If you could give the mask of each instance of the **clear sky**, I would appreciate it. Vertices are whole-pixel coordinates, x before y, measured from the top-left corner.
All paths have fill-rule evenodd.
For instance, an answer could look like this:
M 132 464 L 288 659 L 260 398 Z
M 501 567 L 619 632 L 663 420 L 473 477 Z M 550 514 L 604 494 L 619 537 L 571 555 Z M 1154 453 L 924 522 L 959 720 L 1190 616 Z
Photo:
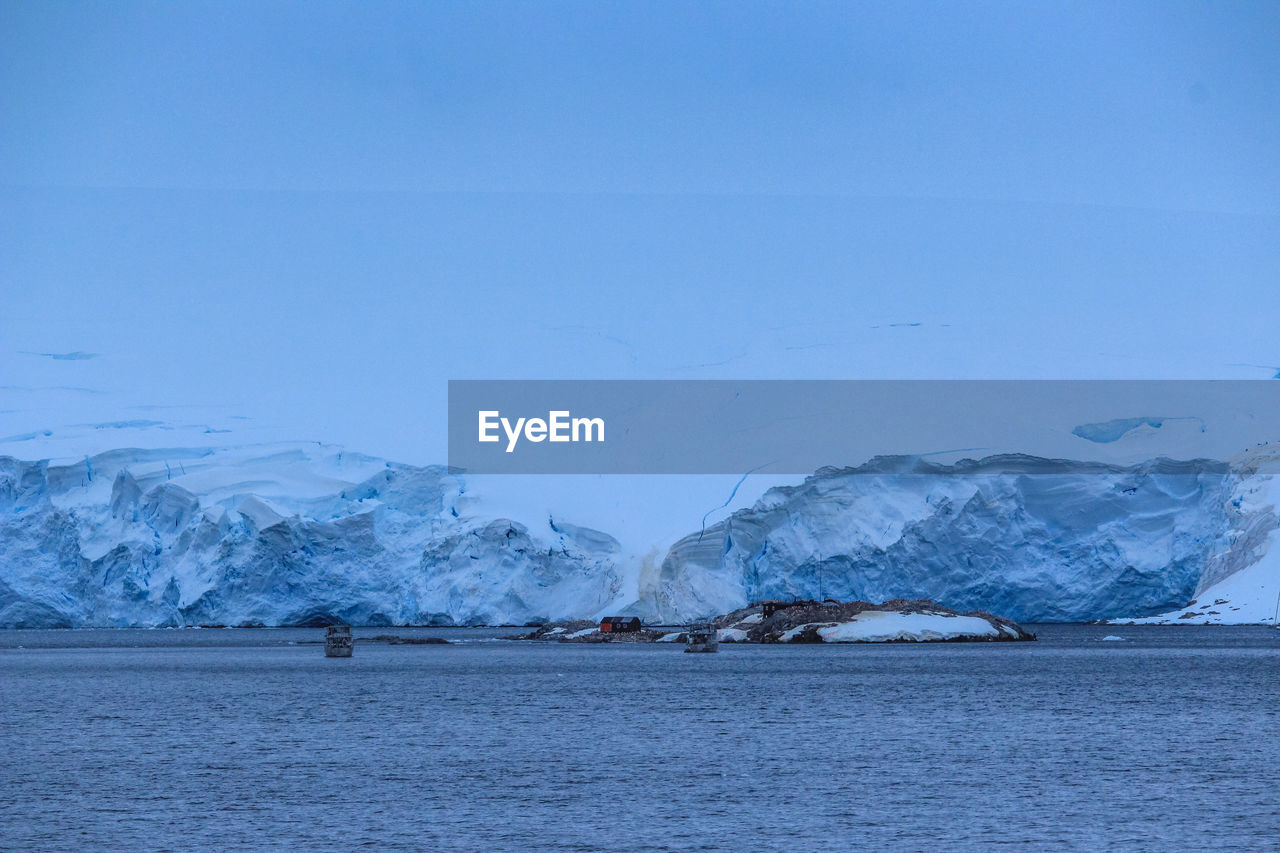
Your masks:
M 445 380 L 455 378 L 1267 377 L 1280 371 L 1280 3 L 756 3 L 0 3 L 0 437 L 72 422 L 140 417 L 141 407 L 192 407 L 410 462 L 443 461 Z

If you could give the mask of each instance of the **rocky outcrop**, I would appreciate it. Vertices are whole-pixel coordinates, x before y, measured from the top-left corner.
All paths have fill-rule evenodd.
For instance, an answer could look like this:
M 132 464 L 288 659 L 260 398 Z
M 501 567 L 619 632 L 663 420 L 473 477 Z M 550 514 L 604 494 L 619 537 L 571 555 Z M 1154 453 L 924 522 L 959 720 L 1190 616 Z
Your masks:
M 878 604 L 863 601 L 845 602 L 760 602 L 713 619 L 710 623 L 721 643 L 872 643 L 895 642 L 986 642 L 1035 641 L 1036 636 L 1010 620 L 980 611 L 960 613 L 928 600 L 897 600 Z M 670 631 L 651 627 L 624 633 L 601 633 L 596 623 L 580 620 L 544 625 L 516 639 L 588 644 L 621 643 L 686 642 L 687 630 Z
M 717 618 L 713 621 L 722 642 L 787 643 L 895 642 L 995 642 L 1036 640 L 1036 636 L 1013 621 L 981 611 L 960 613 L 928 600 L 892 600 L 879 605 L 863 601 L 790 604 L 773 601 L 770 613 L 764 605 L 757 604 Z

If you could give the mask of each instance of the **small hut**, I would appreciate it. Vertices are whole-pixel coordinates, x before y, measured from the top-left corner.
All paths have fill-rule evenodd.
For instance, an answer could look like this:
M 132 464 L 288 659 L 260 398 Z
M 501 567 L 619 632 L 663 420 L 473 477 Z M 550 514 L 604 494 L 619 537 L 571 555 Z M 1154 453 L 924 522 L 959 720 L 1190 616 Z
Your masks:
M 642 621 L 637 617 L 610 616 L 602 619 L 599 628 L 600 633 L 632 633 L 642 631 Z
M 811 599 L 809 600 L 795 600 L 791 601 L 773 600 L 769 600 L 761 602 L 762 612 L 762 618 L 767 619 L 773 616 L 776 612 L 796 607 L 817 606 L 818 602 Z

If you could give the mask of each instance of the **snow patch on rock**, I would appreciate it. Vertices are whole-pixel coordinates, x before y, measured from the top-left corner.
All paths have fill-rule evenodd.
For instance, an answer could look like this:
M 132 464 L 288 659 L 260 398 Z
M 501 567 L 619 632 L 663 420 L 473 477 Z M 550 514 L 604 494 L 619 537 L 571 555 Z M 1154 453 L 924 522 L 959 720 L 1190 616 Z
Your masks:
M 980 617 L 930 613 L 904 613 L 888 611 L 867 611 L 856 616 L 850 621 L 817 627 L 817 635 L 826 643 L 939 641 L 966 638 L 997 638 L 1001 632 L 997 626 Z M 780 642 L 789 642 L 815 625 L 802 625 L 785 632 L 780 638 Z

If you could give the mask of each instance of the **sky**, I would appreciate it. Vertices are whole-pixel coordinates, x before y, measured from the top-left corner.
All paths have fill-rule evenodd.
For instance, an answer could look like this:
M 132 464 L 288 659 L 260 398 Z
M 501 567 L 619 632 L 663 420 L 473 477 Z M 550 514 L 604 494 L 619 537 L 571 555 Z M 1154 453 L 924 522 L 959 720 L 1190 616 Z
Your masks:
M 446 380 L 458 378 L 1261 378 L 1280 374 L 1280 4 L 1239 2 L 743 3 L 0 3 L 0 454 L 24 455 L 22 435 L 74 425 L 180 419 L 251 436 L 319 440 L 411 463 L 443 462 Z

